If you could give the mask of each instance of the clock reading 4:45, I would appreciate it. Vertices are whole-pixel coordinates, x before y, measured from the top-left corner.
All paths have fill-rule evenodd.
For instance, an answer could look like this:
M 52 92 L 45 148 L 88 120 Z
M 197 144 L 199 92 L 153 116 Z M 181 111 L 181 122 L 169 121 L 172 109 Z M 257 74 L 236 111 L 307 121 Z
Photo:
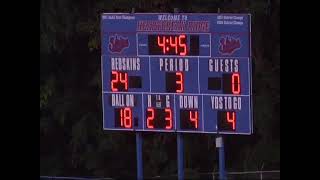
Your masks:
M 185 56 L 187 53 L 186 36 L 184 35 L 173 35 L 167 36 L 163 35 L 159 35 L 158 37 L 157 35 L 157 43 L 159 47 L 161 47 L 163 54 L 170 54 L 168 53 L 174 51 L 174 54 L 179 55 Z
M 185 56 L 189 54 L 187 43 L 187 36 L 183 34 L 181 35 L 167 35 L 163 34 L 161 35 L 155 34 L 151 34 L 153 35 L 148 35 L 148 42 L 149 54 L 152 55 L 172 55 Z M 193 37 L 194 41 L 196 46 L 197 37 Z

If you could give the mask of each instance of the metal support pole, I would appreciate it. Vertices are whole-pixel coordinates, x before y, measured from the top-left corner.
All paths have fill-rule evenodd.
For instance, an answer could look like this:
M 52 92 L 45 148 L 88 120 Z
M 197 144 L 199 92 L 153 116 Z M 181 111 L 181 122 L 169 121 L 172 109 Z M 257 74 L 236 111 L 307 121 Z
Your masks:
M 260 180 L 263 180 L 263 175 L 262 171 L 264 166 L 264 162 L 263 162 L 260 172 Z
M 141 132 L 136 132 L 136 147 L 137 163 L 137 180 L 143 180 L 143 166 L 142 149 L 142 145 L 143 141 L 142 137 Z
M 219 148 L 219 179 L 222 180 L 226 180 L 225 165 L 224 147 L 223 137 L 221 135 L 216 138 L 216 147 Z
M 181 133 L 177 133 L 177 146 L 178 162 L 178 180 L 183 180 L 184 178 L 184 148 L 183 135 Z

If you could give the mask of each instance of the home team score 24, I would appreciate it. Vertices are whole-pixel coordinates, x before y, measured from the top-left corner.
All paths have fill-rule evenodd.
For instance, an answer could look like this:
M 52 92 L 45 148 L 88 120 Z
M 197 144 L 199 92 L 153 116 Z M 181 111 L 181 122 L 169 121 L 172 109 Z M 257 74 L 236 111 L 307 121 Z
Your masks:
M 113 14 L 103 13 L 101 17 L 101 45 L 102 53 L 101 60 L 102 82 L 103 124 L 104 130 L 146 131 L 233 134 L 252 134 L 251 63 L 251 16 L 247 14 L 180 14 L 176 15 L 166 14 L 121 14 Z

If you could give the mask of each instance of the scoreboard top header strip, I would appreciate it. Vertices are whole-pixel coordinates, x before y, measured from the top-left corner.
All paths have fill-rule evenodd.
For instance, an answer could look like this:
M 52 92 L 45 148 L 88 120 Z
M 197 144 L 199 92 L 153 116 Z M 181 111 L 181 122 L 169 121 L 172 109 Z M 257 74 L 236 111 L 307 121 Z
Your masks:
M 129 29 L 133 32 L 148 32 L 147 30 L 140 28 L 144 25 L 157 22 L 158 23 L 162 21 L 167 22 L 173 22 L 175 26 L 181 26 L 180 22 L 182 25 L 190 25 L 182 23 L 187 23 L 205 26 L 206 25 L 210 26 L 203 28 L 198 31 L 194 27 L 194 31 L 190 30 L 186 31 L 185 29 L 175 30 L 170 30 L 169 32 L 219 32 L 223 33 L 232 32 L 251 32 L 250 22 L 251 14 L 217 14 L 215 13 L 209 14 L 177 13 L 179 14 L 165 13 L 158 14 L 156 13 L 136 13 L 132 14 L 128 13 L 103 13 L 101 19 L 101 23 L 102 29 L 109 30 L 101 33 L 110 32 L 118 32 L 120 28 L 113 26 L 105 27 L 111 23 L 122 24 L 125 28 L 121 29 L 120 31 L 128 32 Z M 168 32 L 168 30 L 160 30 L 158 31 L 149 31 L 152 32 Z
M 126 36 L 130 35 L 131 39 L 135 34 L 139 39 L 145 37 L 141 36 L 140 38 L 139 34 L 159 34 L 157 35 L 166 34 L 209 34 L 214 42 L 220 41 L 216 38 L 224 35 L 226 39 L 231 36 L 243 39 L 247 42 L 240 42 L 243 46 L 242 50 L 233 56 L 237 57 L 251 57 L 251 14 L 235 14 L 225 13 L 221 14 L 215 13 L 164 13 L 101 13 L 101 37 L 103 37 L 101 46 L 102 47 L 102 55 L 108 54 L 105 50 L 107 38 L 114 35 L 121 34 Z M 139 55 L 143 56 L 145 54 L 137 54 L 138 50 L 137 48 L 137 52 L 130 52 L 126 51 L 121 55 Z M 217 54 L 211 54 L 211 50 L 209 55 L 206 53 L 199 56 L 207 57 L 210 56 L 218 57 Z M 216 49 L 219 47 L 210 45 L 210 49 Z M 132 42 L 139 41 L 138 39 L 134 40 L 128 40 Z M 242 53 L 244 49 L 246 49 L 246 53 Z M 137 46 L 137 42 L 132 45 Z M 117 56 L 121 54 L 113 54 Z M 229 54 L 228 57 L 232 57 Z
M 144 15 L 148 14 L 155 15 L 160 15 L 162 14 L 169 15 L 167 14 L 172 15 L 186 15 L 184 14 L 189 15 L 210 15 L 208 16 L 215 15 L 244 15 L 251 16 L 251 13 L 101 13 L 101 17 L 103 15 L 123 15 L 121 14 L 128 15 Z

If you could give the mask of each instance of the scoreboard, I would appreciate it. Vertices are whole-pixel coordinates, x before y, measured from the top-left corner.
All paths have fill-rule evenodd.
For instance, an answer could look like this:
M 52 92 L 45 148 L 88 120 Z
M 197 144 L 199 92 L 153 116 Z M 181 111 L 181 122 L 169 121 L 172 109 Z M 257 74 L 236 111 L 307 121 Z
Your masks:
M 252 134 L 252 118 L 251 51 L 251 14 L 203 14 L 181 13 L 177 14 L 163 13 L 102 13 L 101 18 L 101 64 L 102 84 L 103 130 L 147 131 L 231 134 Z

